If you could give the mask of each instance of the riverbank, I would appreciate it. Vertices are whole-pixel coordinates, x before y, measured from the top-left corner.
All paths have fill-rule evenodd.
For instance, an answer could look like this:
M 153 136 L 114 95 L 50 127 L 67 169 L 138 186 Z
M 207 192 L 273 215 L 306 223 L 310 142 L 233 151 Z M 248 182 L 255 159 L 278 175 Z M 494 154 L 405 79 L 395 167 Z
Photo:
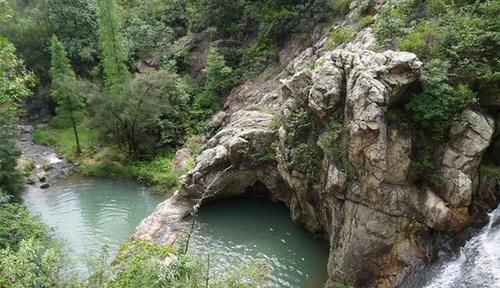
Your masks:
M 176 246 L 160 246 L 148 241 L 127 241 L 128 236 L 139 221 L 150 212 L 157 203 L 161 201 L 160 196 L 151 195 L 146 188 L 133 181 L 124 181 L 116 179 L 75 177 L 79 175 L 79 165 L 57 155 L 57 151 L 53 148 L 32 143 L 33 126 L 21 125 L 19 129 L 18 140 L 22 153 L 19 163 L 30 183 L 23 194 L 24 205 L 18 207 L 14 212 L 22 211 L 25 219 L 22 226 L 14 225 L 26 231 L 26 223 L 39 226 L 45 242 L 31 239 L 32 232 L 21 240 L 18 249 L 0 249 L 0 287 L 10 287 L 24 283 L 41 283 L 46 280 L 50 282 L 50 287 L 193 287 L 200 287 L 206 283 L 211 287 L 268 287 L 262 283 L 267 282 L 267 270 L 254 263 L 246 263 L 230 273 L 207 275 L 204 260 L 193 254 L 186 255 Z M 109 254 L 100 254 L 103 245 L 109 245 Z M 89 270 L 79 277 L 75 270 Z M 76 254 L 71 257 L 71 250 L 79 249 Z M 5 267 L 9 267 L 8 276 L 5 272 Z M 26 262 L 26 266 L 19 265 Z
M 193 162 L 194 155 L 201 149 L 201 145 L 194 139 L 187 143 L 184 148 L 177 151 L 174 149 L 166 149 L 151 159 L 147 160 L 139 160 L 131 158 L 127 154 L 117 147 L 106 145 L 99 142 L 97 135 L 92 129 L 81 127 L 80 132 L 81 145 L 82 151 L 79 155 L 75 153 L 75 146 L 71 129 L 57 129 L 43 126 L 30 132 L 34 135 L 31 138 L 35 144 L 49 146 L 62 157 L 73 163 L 78 163 L 76 171 L 83 176 L 96 177 L 101 177 L 122 178 L 135 180 L 150 187 L 152 192 L 158 194 L 171 194 L 178 188 L 180 176 L 189 170 Z
M 64 177 L 66 177 L 72 174 L 76 171 L 77 165 L 63 158 L 58 156 L 57 152 L 54 148 L 34 143 L 32 135 L 35 128 L 31 125 L 18 125 L 18 145 L 22 153 L 18 161 L 18 168 L 25 174 L 27 185 L 28 183 L 27 189 L 47 189 L 55 182 Z

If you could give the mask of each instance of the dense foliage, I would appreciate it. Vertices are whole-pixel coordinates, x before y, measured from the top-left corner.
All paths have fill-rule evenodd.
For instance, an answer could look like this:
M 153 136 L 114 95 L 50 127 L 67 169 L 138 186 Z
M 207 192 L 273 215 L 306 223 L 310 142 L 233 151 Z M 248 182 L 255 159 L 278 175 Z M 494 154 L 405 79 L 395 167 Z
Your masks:
M 86 126 L 99 131 L 100 144 L 110 144 L 137 159 L 151 159 L 166 149 L 181 145 L 193 134 L 206 131 L 204 122 L 219 109 L 221 103 L 235 85 L 258 74 L 271 62 L 277 60 L 278 50 L 294 35 L 307 39 L 310 31 L 337 13 L 344 13 L 350 1 L 312 0 L 305 1 L 191 0 L 152 0 L 146 1 L 124 0 L 46 0 L 40 1 L 8 0 L 15 20 L 0 28 L 0 32 L 8 37 L 18 47 L 19 55 L 25 58 L 27 67 L 33 71 L 39 80 L 33 103 L 46 106 L 54 118 L 50 125 L 54 128 L 63 129 L 69 126 L 82 129 Z M 196 65 L 191 58 L 192 47 L 190 41 L 208 42 L 201 54 L 207 56 Z M 51 67 L 63 59 L 68 67 L 60 76 L 51 75 Z M 50 50 L 51 42 L 61 45 Z M 50 35 L 55 35 L 59 41 L 51 41 Z M 145 75 L 133 76 L 138 70 Z M 61 49 L 67 52 L 57 54 Z
M 123 93 L 110 97 L 104 94 L 92 100 L 91 116 L 95 126 L 106 135 L 112 135 L 111 140 L 127 150 L 131 156 L 153 155 L 158 148 L 170 145 L 174 146 L 182 142 L 187 129 L 189 114 L 187 107 L 191 97 L 186 91 L 185 84 L 180 77 L 168 71 L 159 71 L 147 74 L 137 75 L 122 87 Z
M 77 128 L 83 119 L 84 100 L 81 94 L 83 90 L 78 85 L 75 73 L 72 69 L 68 59 L 63 45 L 54 34 L 52 38 L 51 49 L 51 68 L 50 72 L 52 80 L 51 85 L 51 95 L 57 104 L 56 112 L 56 116 L 52 119 L 52 123 L 59 127 L 70 127 L 73 129 L 76 146 L 76 152 L 79 156 L 81 149 L 78 132 Z
M 404 118 L 409 118 L 409 126 L 416 136 L 415 172 L 427 179 L 434 179 L 433 151 L 441 144 L 445 142 L 452 122 L 468 107 L 481 105 L 483 99 L 500 93 L 498 84 L 500 67 L 500 24 L 498 17 L 500 6 L 499 1 L 489 0 L 482 1 L 464 0 L 457 1 L 439 0 L 424 1 L 412 0 L 389 1 L 379 14 L 374 24 L 374 29 L 379 39 L 388 46 L 393 46 L 400 50 L 414 52 L 425 63 L 421 79 L 422 89 L 399 113 Z
M 53 31 L 62 43 L 68 53 L 68 55 L 75 65 L 79 73 L 86 73 L 85 69 L 88 69 L 96 60 L 98 49 L 97 22 L 96 13 L 96 3 L 92 0 L 50 0 L 48 3 L 49 18 L 53 28 Z
M 20 154 L 16 146 L 14 128 L 19 106 L 24 98 L 30 94 L 29 85 L 33 82 L 32 75 L 24 69 L 23 63 L 15 54 L 15 47 L 6 39 L 0 35 L 0 199 L 6 195 L 15 196 L 22 190 L 22 176 L 16 169 L 17 159 Z M 0 0 L 0 25 L 3 25 L 12 19 L 7 5 L 4 0 Z
M 116 12 L 117 8 L 114 0 L 97 0 L 97 7 L 99 40 L 102 53 L 102 61 L 106 91 L 109 97 L 120 97 L 122 90 L 122 86 L 128 77 L 128 70 L 126 65 L 127 55 L 124 46 L 120 23 Z

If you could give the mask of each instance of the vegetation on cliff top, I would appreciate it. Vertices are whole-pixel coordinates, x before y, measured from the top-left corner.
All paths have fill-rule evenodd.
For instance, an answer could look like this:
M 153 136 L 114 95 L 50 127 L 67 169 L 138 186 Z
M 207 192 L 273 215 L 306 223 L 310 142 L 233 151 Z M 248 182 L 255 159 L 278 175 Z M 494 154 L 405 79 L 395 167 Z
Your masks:
M 500 94 L 499 79 L 500 63 L 498 62 L 500 47 L 500 23 L 497 18 L 500 11 L 500 2 L 491 0 L 481 1 L 466 0 L 454 1 L 442 0 L 422 1 L 414 0 L 390 1 L 381 10 L 373 26 L 378 39 L 388 47 L 394 47 L 399 50 L 413 52 L 425 63 L 421 80 L 421 89 L 400 112 L 406 115 L 399 120 L 409 119 L 409 125 L 416 140 L 416 154 L 413 163 L 416 174 L 422 179 L 434 179 L 435 184 L 439 184 L 434 172 L 436 168 L 433 159 L 433 151 L 445 142 L 451 125 L 466 108 L 481 105 L 483 98 Z

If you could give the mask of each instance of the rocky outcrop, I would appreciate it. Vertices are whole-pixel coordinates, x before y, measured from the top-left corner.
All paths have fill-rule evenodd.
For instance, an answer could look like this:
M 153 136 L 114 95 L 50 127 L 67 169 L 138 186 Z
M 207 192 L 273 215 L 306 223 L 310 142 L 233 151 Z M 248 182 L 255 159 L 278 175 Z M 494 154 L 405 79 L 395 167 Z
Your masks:
M 190 149 L 184 148 L 177 151 L 172 161 L 171 166 L 172 166 L 171 170 L 174 172 L 181 172 L 185 170 L 187 168 L 192 157 Z
M 211 138 L 205 145 L 205 150 L 197 157 L 195 167 L 181 178 L 181 187 L 172 198 L 158 206 L 154 213 L 144 220 L 134 233 L 134 237 L 171 242 L 178 237 L 179 230 L 171 227 L 182 227 L 180 221 L 191 213 L 195 205 L 199 205 L 214 198 L 228 197 L 249 192 L 254 185 L 264 185 L 271 192 L 266 196 L 288 203 L 287 188 L 276 169 L 274 151 L 271 146 L 276 137 L 276 133 L 269 128 L 273 119 L 272 115 L 257 110 L 249 111 L 243 110 L 233 114 L 230 118 L 228 124 Z
M 374 44 L 368 28 L 358 35 L 359 45 L 346 45 L 342 48 L 327 52 L 314 48 L 306 50 L 287 66 L 278 87 L 272 88 L 277 83 L 274 78 L 255 91 L 244 85 L 234 91 L 228 99 L 228 115 L 214 127 L 221 126 L 205 145 L 204 150 L 196 159 L 194 168 L 182 177 L 180 188 L 173 197 L 158 206 L 154 213 L 139 225 L 133 236 L 168 243 L 175 241 L 182 229 L 183 219 L 205 202 L 219 198 L 250 193 L 258 194 L 286 204 L 294 221 L 314 233 L 322 234 L 330 241 L 329 276 L 327 287 L 337 281 L 364 287 L 394 287 L 417 266 L 427 263 L 433 256 L 434 235 L 439 232 L 452 233 L 462 230 L 472 219 L 470 208 L 476 198 L 494 205 L 496 182 L 480 182 L 478 174 L 479 166 L 483 154 L 491 143 L 495 130 L 494 119 L 480 111 L 466 110 L 451 130 L 448 142 L 436 157 L 439 161 L 439 176 L 444 184 L 440 187 L 423 185 L 416 182 L 411 172 L 414 138 L 404 126 L 388 120 L 388 111 L 408 100 L 412 90 L 420 75 L 421 64 L 414 54 L 394 51 L 376 52 L 364 48 Z M 307 59 L 315 59 L 314 70 L 305 65 Z
M 451 128 L 450 135 L 450 140 L 445 149 L 442 162 L 442 170 L 443 178 L 447 180 L 444 183 L 444 188 L 441 194 L 443 199 L 453 207 L 467 207 L 471 205 L 473 193 L 476 191 L 479 184 L 478 169 L 483 152 L 488 148 L 491 142 L 495 127 L 495 123 L 493 119 L 474 111 L 465 110 L 458 122 Z

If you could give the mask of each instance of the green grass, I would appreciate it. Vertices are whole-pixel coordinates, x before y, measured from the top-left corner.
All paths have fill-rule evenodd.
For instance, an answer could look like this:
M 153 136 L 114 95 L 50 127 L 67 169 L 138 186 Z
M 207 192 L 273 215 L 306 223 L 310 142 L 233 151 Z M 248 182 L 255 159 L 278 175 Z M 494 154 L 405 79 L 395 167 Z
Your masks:
M 333 0 L 331 5 L 334 12 L 341 14 L 346 14 L 349 10 L 350 2 L 351 4 L 352 0 Z
M 482 165 L 480 168 L 480 172 L 482 176 L 489 176 L 494 177 L 498 179 L 500 179 L 500 166 L 494 166 L 486 165 Z
M 349 286 L 341 283 L 336 282 L 334 283 L 332 288 L 354 288 L 353 286 Z
M 131 163 L 133 176 L 138 179 L 138 180 L 151 186 L 153 192 L 158 193 L 173 192 L 179 187 L 179 178 L 191 168 L 193 159 L 191 159 L 186 168 L 181 171 L 172 171 L 172 162 L 174 154 L 168 153 L 165 155 L 160 155 L 154 158 L 153 161 L 147 162 L 146 161 L 140 162 L 135 162 Z
M 358 25 L 361 29 L 362 28 L 369 26 L 374 23 L 374 19 L 373 16 L 369 15 L 363 17 L 358 20 Z
M 97 147 L 97 131 L 86 128 L 79 128 L 80 143 L 82 148 L 82 155 L 77 155 L 73 132 L 71 128 L 58 129 L 50 128 L 45 128 L 34 131 L 33 136 L 33 140 L 36 144 L 51 146 L 56 148 L 59 154 L 73 161 L 77 161 L 81 163 L 80 171 L 84 176 L 101 177 L 119 177 L 135 179 L 151 187 L 152 192 L 161 194 L 174 192 L 179 187 L 179 177 L 185 173 L 192 166 L 187 164 L 187 168 L 183 171 L 172 171 L 171 163 L 176 151 L 171 149 L 158 155 L 152 161 L 140 161 L 131 159 L 127 157 L 126 153 L 114 147 Z M 195 150 L 193 153 L 198 152 L 199 148 L 193 141 L 188 148 Z
M 84 161 L 81 168 L 81 174 L 94 177 L 119 177 L 136 179 L 140 182 L 150 186 L 152 192 L 158 194 L 173 193 L 179 187 L 179 178 L 191 168 L 192 158 L 185 169 L 181 171 L 172 171 L 172 161 L 175 154 L 173 150 L 156 156 L 152 161 L 140 161 L 129 159 L 121 152 L 117 150 L 113 150 L 97 157 L 91 161 Z
M 49 146 L 55 147 L 60 155 L 72 160 L 77 160 L 78 156 L 76 152 L 76 144 L 73 129 L 69 128 L 56 129 L 50 128 L 36 129 L 32 135 L 34 143 Z M 98 133 L 94 130 L 84 127 L 80 127 L 78 130 L 81 147 L 83 154 L 88 153 L 96 145 Z

